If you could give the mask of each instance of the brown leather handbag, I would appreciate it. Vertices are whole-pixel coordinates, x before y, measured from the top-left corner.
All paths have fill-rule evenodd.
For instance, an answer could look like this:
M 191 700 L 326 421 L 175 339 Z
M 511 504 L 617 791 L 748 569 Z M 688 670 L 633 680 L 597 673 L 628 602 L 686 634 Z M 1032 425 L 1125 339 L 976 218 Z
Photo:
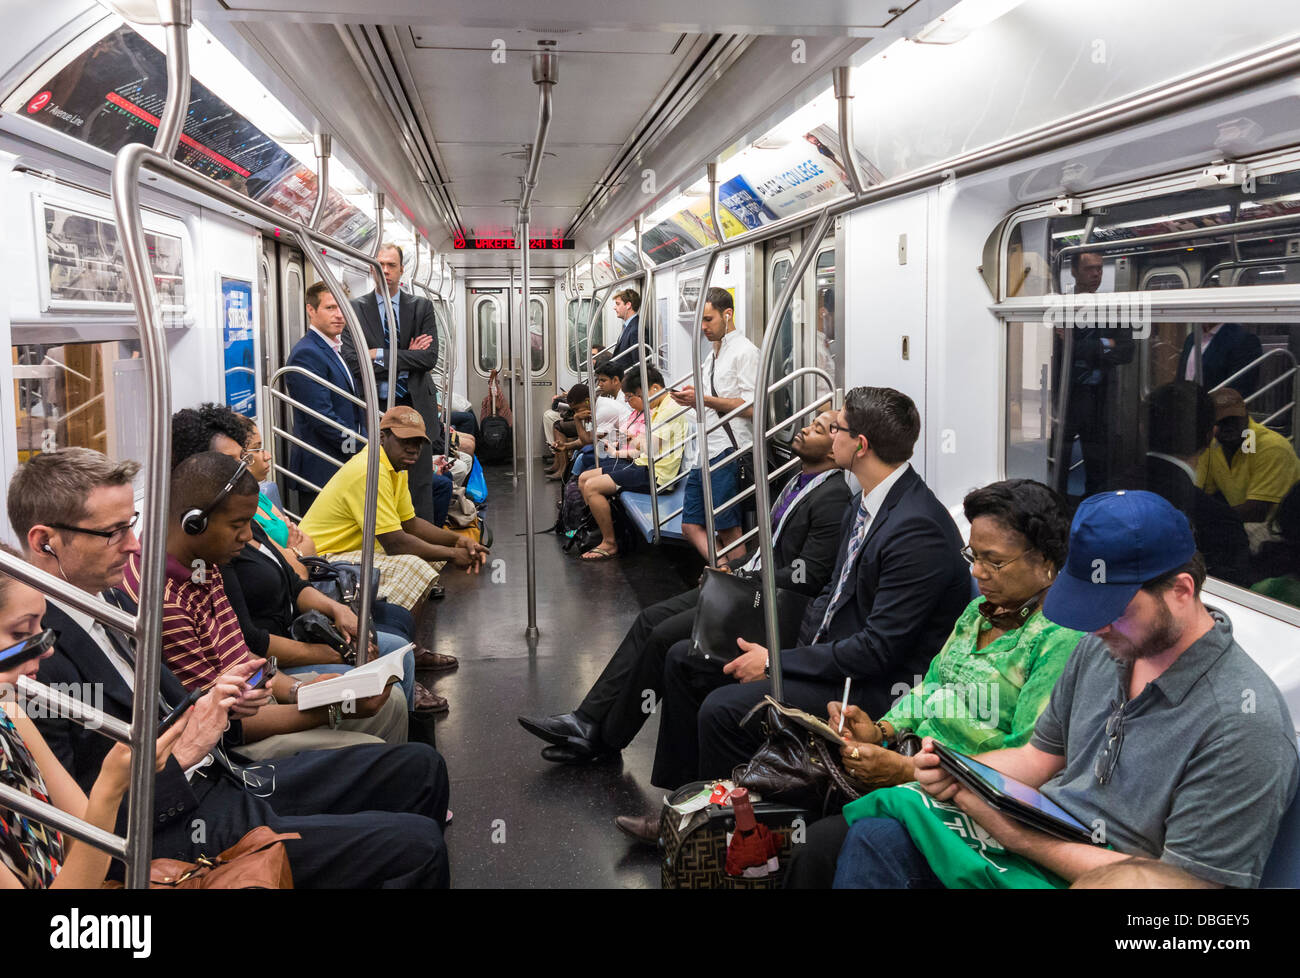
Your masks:
M 855 788 L 831 751 L 826 740 L 782 715 L 775 707 L 763 701 L 757 704 L 739 723 L 744 727 L 760 710 L 767 709 L 763 724 L 766 740 L 749 762 L 734 769 L 732 779 L 736 784 L 758 792 L 766 800 L 781 801 L 824 816 L 838 811 L 846 802 L 859 798 L 862 792 Z
M 284 841 L 302 838 L 299 833 L 277 833 L 267 826 L 259 826 L 249 832 L 236 843 L 215 858 L 200 856 L 198 862 L 161 858 L 151 862 L 150 889 L 252 889 L 293 889 L 293 881 Z

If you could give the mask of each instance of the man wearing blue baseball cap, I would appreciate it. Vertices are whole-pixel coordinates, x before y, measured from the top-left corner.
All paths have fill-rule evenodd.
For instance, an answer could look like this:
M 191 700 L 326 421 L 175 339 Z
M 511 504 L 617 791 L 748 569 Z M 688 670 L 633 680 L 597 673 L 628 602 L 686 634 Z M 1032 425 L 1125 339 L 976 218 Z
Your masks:
M 966 846 L 1000 871 L 984 873 L 975 885 L 1060 885 L 1104 875 L 1110 886 L 1142 878 L 1143 865 L 1154 859 L 1185 885 L 1257 886 L 1283 813 L 1295 795 L 1300 765 L 1291 717 L 1277 687 L 1234 640 L 1227 617 L 1201 603 L 1205 569 L 1186 518 L 1163 498 L 1143 490 L 1095 494 L 1081 503 L 1073 522 L 1067 563 L 1045 599 L 1044 615 L 1061 625 L 1090 632 L 1074 651 L 1028 744 L 979 756 L 978 761 L 1035 788 L 1089 830 L 1095 844 L 1059 840 L 993 809 L 943 770 L 928 738 L 915 764 L 931 815 L 953 828 L 969 820 L 960 834 Z M 956 885 L 950 840 L 882 816 L 854 822 L 838 860 L 835 886 L 903 887 Z

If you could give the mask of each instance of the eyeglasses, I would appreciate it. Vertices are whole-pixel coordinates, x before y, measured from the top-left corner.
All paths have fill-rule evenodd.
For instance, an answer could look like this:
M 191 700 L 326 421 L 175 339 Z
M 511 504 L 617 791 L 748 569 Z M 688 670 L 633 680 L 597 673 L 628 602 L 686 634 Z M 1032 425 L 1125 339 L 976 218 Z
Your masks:
M 841 431 L 845 432 L 851 435 L 852 433 L 849 426 L 845 425 L 840 425 L 835 422 L 830 422 L 827 426 L 827 430 L 832 436 Z
M 53 523 L 47 525 L 55 529 L 86 534 L 103 538 L 107 541 L 107 546 L 111 547 L 119 544 L 125 539 L 127 534 L 136 526 L 140 518 L 141 513 L 135 512 L 129 522 L 120 526 L 104 530 Z
M 269 449 L 262 447 L 260 448 L 247 449 L 241 456 L 241 462 L 248 464 L 253 460 L 253 457 L 259 455 L 269 457 L 271 453 Z
M 964 560 L 972 566 L 977 562 L 981 564 L 989 571 L 993 573 L 998 573 L 1006 567 L 1028 554 L 1028 550 L 1008 560 L 997 563 L 990 561 L 986 558 L 976 555 L 970 547 L 966 546 L 959 552 Z
M 1098 756 L 1094 766 L 1094 774 L 1099 784 L 1104 785 L 1109 782 L 1116 768 L 1123 741 L 1124 702 L 1114 701 L 1112 705 L 1112 712 L 1106 723 L 1106 740 Z

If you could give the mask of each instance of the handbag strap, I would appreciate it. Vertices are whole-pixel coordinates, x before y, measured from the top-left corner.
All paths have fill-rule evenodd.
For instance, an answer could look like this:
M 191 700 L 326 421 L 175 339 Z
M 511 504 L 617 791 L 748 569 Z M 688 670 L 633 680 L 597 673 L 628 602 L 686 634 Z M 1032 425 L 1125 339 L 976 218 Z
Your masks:
M 816 735 L 810 735 L 815 751 L 826 768 L 835 787 L 845 795 L 851 801 L 860 798 L 862 793 L 852 786 L 837 761 L 831 756 L 825 741 Z

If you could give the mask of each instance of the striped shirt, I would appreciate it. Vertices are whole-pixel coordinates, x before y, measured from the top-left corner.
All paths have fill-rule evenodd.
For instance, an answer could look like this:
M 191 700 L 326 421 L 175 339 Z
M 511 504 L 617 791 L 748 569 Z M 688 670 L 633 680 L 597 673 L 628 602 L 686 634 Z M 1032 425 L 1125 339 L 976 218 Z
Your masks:
M 169 554 L 166 563 L 163 604 L 162 643 L 163 660 L 187 689 L 205 686 L 239 662 L 251 657 L 234 610 L 226 594 L 220 570 L 213 564 L 191 570 Z M 123 589 L 139 605 L 140 553 L 130 555 L 124 574 Z

